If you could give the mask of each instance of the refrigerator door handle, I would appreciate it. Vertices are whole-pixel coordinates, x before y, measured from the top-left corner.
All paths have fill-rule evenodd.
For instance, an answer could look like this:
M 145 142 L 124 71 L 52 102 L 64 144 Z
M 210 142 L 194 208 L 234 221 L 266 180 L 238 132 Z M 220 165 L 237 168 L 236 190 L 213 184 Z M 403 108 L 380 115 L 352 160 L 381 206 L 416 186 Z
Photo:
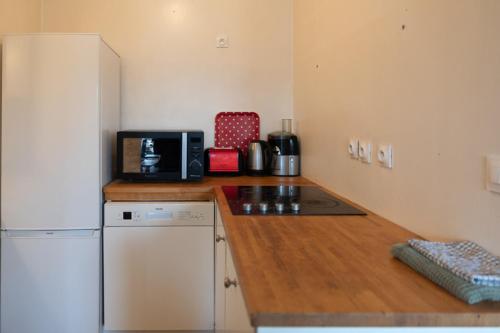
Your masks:
M 98 238 L 100 235 L 100 229 L 86 229 L 84 230 L 10 230 L 2 231 L 2 238 Z

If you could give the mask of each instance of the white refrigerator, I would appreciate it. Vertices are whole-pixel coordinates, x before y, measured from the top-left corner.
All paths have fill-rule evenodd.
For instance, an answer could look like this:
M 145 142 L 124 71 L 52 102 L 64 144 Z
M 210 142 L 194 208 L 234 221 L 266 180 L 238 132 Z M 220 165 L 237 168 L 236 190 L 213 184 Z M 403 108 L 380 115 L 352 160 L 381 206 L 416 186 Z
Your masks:
M 23 34 L 5 36 L 2 41 L 1 204 L 1 229 L 0 332 L 5 333 L 98 333 L 101 326 L 101 261 L 102 187 L 112 179 L 114 143 L 120 124 L 120 58 L 97 34 Z

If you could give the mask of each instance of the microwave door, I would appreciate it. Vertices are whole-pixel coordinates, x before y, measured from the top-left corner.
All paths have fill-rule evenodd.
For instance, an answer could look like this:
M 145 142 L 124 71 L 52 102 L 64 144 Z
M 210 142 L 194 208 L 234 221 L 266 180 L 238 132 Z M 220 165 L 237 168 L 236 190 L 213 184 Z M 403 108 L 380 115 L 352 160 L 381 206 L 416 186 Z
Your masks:
M 122 172 L 126 174 L 141 174 L 141 161 L 143 142 L 143 138 L 127 138 L 129 137 L 123 139 L 123 161 Z
M 141 167 L 140 173 L 157 173 L 160 171 L 160 167 L 161 153 L 160 155 L 157 148 L 155 152 L 155 141 L 151 138 L 142 139 L 141 146 L 141 156 L 140 169 Z
M 176 135 L 157 137 L 127 137 L 123 138 L 123 148 L 122 152 L 123 156 L 123 173 L 129 175 L 133 175 L 141 178 L 178 180 L 183 176 L 183 168 L 182 157 L 187 151 L 187 146 L 184 150 L 182 136 L 180 133 Z

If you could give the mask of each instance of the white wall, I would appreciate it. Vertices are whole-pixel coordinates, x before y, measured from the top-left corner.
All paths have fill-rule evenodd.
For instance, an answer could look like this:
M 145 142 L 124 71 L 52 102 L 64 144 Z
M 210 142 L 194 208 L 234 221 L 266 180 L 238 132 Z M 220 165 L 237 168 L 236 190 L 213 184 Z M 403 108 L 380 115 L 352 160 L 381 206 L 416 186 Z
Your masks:
M 485 191 L 485 169 L 484 156 L 489 153 L 500 154 L 500 45 L 498 34 L 500 30 L 500 0 L 294 0 L 294 82 L 295 112 L 303 145 L 303 170 L 305 175 L 393 221 L 425 236 L 437 239 L 472 239 L 500 255 L 500 196 Z M 394 168 L 391 172 L 376 165 L 368 165 L 349 159 L 346 151 L 349 137 L 368 139 L 375 143 L 392 143 L 395 149 Z
M 262 126 L 261 136 L 280 128 L 280 119 L 290 117 L 292 113 L 292 69 L 291 52 L 292 0 L 61 0 L 43 0 L 43 32 L 98 32 L 122 57 L 122 129 L 175 129 L 179 128 L 204 129 L 207 145 L 213 145 L 214 116 L 221 111 L 254 111 L 260 113 Z M 230 40 L 230 49 L 216 49 L 215 42 L 217 34 L 227 34 Z

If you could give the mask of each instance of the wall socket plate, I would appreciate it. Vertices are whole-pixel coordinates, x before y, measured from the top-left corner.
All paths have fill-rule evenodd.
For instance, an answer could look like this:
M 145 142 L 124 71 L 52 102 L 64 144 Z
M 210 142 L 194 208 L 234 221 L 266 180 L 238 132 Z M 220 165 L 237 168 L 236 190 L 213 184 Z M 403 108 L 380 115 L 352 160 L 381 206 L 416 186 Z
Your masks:
M 372 162 L 372 145 L 370 142 L 366 141 L 360 141 L 359 144 L 359 148 L 358 153 L 359 151 L 359 157 L 362 162 L 369 164 Z
M 487 182 L 486 186 L 489 191 L 497 193 L 500 193 L 500 155 L 488 155 L 486 159 L 487 173 Z
M 352 159 L 359 159 L 359 140 L 355 138 L 351 138 L 348 145 L 348 152 Z
M 393 152 L 392 145 L 388 144 L 390 145 L 379 145 L 377 149 L 377 158 L 380 165 L 387 168 L 392 169 L 393 165 Z
M 219 48 L 228 48 L 229 46 L 229 40 L 227 35 L 223 34 L 216 36 L 216 47 Z

